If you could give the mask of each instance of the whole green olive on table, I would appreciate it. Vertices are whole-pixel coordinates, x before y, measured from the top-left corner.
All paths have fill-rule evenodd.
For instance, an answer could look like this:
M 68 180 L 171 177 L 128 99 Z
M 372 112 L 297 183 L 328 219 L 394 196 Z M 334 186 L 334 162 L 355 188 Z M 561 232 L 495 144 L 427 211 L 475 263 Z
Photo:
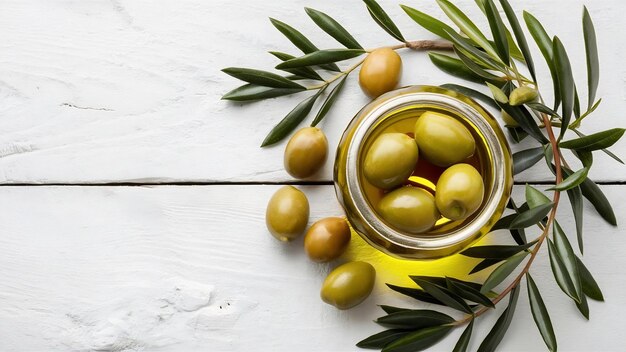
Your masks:
M 379 136 L 372 144 L 367 152 L 364 162 L 363 170 L 365 178 L 374 186 L 384 189 L 389 189 L 395 187 L 404 183 L 413 172 L 418 160 L 418 148 L 414 139 L 402 133 L 386 133 Z
M 432 194 L 425 190 L 417 187 L 406 186 L 395 190 L 385 195 L 378 204 L 377 209 L 380 216 L 387 222 L 394 227 L 400 230 L 415 234 L 425 232 L 432 228 L 440 216 L 439 212 L 435 204 L 435 199 Z
M 359 261 L 344 264 L 334 269 L 326 278 L 323 283 L 320 294 L 323 301 L 340 309 L 349 309 L 359 304 L 369 296 L 374 286 L 376 272 L 372 265 L 368 263 Z
M 381 48 L 375 50 L 368 54 L 361 67 L 359 74 L 359 82 L 362 89 L 370 98 L 375 98 L 394 89 L 398 85 L 402 69 L 402 61 L 399 55 L 393 50 L 389 48 Z
M 300 235 L 306 227 L 309 217 L 309 204 L 307 199 L 303 192 L 292 186 L 284 186 L 275 192 L 268 203 L 266 210 L 266 225 L 271 234 L 280 241 L 291 241 Z
M 310 177 L 320 169 L 326 161 L 328 148 L 328 143 L 324 134 L 319 128 L 313 127 L 307 127 L 299 130 L 291 137 L 285 149 L 284 156 L 284 165 L 285 169 L 291 176 L 301 179 Z
M 422 114 L 418 119 L 415 126 L 415 139 L 419 148 L 420 154 L 433 164 L 442 167 L 446 167 L 460 162 L 473 155 L 475 148 L 475 141 L 470 131 L 460 122 L 454 118 L 437 112 L 427 111 Z
M 338 258 L 346 249 L 350 242 L 351 236 L 350 227 L 345 219 L 337 217 L 328 217 L 320 220 L 314 223 L 305 234 L 304 243 L 305 250 L 310 259 L 317 262 L 326 262 Z
M 451 166 L 443 172 L 438 181 L 436 187 L 435 199 L 437 207 L 442 215 L 452 220 L 459 220 L 467 218 L 477 210 L 482 203 L 484 195 L 484 182 L 479 172 L 473 166 L 462 163 Z

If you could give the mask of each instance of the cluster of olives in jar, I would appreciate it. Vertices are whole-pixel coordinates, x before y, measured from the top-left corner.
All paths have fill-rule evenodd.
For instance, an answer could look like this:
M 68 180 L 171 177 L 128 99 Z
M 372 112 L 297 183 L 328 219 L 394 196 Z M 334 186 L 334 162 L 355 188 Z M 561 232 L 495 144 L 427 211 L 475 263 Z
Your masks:
M 389 225 L 399 231 L 410 234 L 420 234 L 432 230 L 436 223 L 443 217 L 453 221 L 466 219 L 477 211 L 483 202 L 484 192 L 484 182 L 480 173 L 468 161 L 476 152 L 476 141 L 468 128 L 454 117 L 436 111 L 426 111 L 420 115 L 415 123 L 412 135 L 398 132 L 388 132 L 378 135 L 369 146 L 362 163 L 362 173 L 367 182 L 381 190 L 384 194 L 374 207 L 379 216 Z M 420 187 L 410 183 L 408 179 L 420 169 L 418 162 L 423 157 L 428 163 L 443 170 L 436 181 L 434 190 Z

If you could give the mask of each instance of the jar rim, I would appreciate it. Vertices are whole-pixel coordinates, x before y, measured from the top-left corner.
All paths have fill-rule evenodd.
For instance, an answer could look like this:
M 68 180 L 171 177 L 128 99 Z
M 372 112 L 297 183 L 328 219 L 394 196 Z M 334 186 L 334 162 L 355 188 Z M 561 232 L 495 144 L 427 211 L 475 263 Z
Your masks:
M 365 238 L 368 242 L 378 244 L 383 240 L 400 250 L 401 254 L 388 248 L 380 248 L 393 255 L 407 254 L 412 257 L 428 257 L 437 256 L 451 248 L 455 248 L 474 241 L 477 233 L 492 221 L 493 215 L 499 210 L 502 197 L 509 197 L 511 182 L 507 181 L 511 177 L 510 162 L 506 162 L 505 153 L 509 154 L 508 145 L 502 143 L 503 133 L 496 124 L 497 129 L 486 120 L 486 116 L 493 119 L 489 113 L 476 103 L 463 96 L 453 95 L 443 88 L 426 86 L 411 86 L 388 93 L 368 104 L 355 116 L 348 129 L 353 128 L 345 157 L 345 178 L 347 195 L 352 201 L 353 209 L 349 213 L 357 216 L 373 230 L 375 236 L 383 237 L 378 239 Z M 477 128 L 486 140 L 485 144 L 492 165 L 490 169 L 492 182 L 486 200 L 472 220 L 444 234 L 438 235 L 407 234 L 397 230 L 388 225 L 378 216 L 365 195 L 358 172 L 362 148 L 373 128 L 379 122 L 397 111 L 417 103 L 435 108 L 441 108 L 464 117 Z M 342 192 L 335 176 L 335 186 L 338 196 Z M 356 230 L 364 237 L 372 236 L 372 233 L 363 234 Z M 346 205 L 340 196 L 340 202 L 345 209 Z M 340 166 L 336 165 L 335 170 L 336 174 Z

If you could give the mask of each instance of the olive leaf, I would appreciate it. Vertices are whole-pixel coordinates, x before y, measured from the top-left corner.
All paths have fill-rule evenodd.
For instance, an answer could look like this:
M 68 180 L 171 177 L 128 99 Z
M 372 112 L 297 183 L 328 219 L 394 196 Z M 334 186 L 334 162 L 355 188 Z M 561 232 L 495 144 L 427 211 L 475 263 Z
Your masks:
M 528 133 L 521 128 L 517 127 L 505 126 L 510 134 L 512 139 L 517 143 L 518 143 L 525 139 L 528 135 Z
M 537 147 L 520 151 L 513 154 L 513 166 L 514 174 L 518 174 L 523 171 L 531 167 L 543 158 L 544 154 L 544 150 L 543 147 Z
M 460 297 L 469 301 L 477 303 L 482 305 L 486 307 L 494 308 L 495 306 L 491 300 L 486 296 L 480 292 L 480 287 L 477 289 L 473 287 L 457 281 L 453 280 L 447 279 L 447 286 L 449 290 L 456 294 Z
M 304 78 L 309 79 L 321 81 L 325 80 L 316 72 L 316 71 L 309 67 L 303 67 L 299 68 L 285 69 L 285 71 Z M 293 55 L 275 51 L 268 52 L 282 61 L 286 61 L 295 58 Z
M 583 6 L 583 30 L 587 65 L 588 87 L 588 106 L 592 106 L 594 101 L 599 81 L 599 62 L 597 46 L 595 29 L 587 8 Z
M 473 41 L 485 50 L 491 57 L 498 57 L 498 55 L 484 35 L 472 21 L 457 7 L 447 0 L 436 0 L 438 4 L 451 21 L 453 21 L 461 30 L 464 33 Z M 449 35 L 454 32 L 448 32 Z
M 381 349 L 392 342 L 411 333 L 411 330 L 397 329 L 389 329 L 373 335 L 357 343 L 356 346 L 360 348 Z
M 523 55 L 528 69 L 533 79 L 536 79 L 534 65 L 526 39 L 522 29 L 516 16 L 512 8 L 507 0 L 500 0 L 501 4 L 515 36 L 518 45 Z
M 522 245 L 493 245 L 477 246 L 469 248 L 461 252 L 462 255 L 475 258 L 486 258 L 497 259 L 501 260 L 506 259 L 512 256 L 533 246 L 537 242 L 536 240 L 529 243 Z
M 500 109 L 494 99 L 480 92 L 473 89 L 462 86 L 456 84 L 452 84 L 448 83 L 449 84 L 443 84 L 439 86 L 446 89 L 452 90 L 458 93 L 460 93 L 471 98 L 477 99 L 487 104 L 496 109 Z
M 361 55 L 365 53 L 365 50 L 361 49 L 328 49 L 317 51 L 292 59 L 283 62 L 276 66 L 276 69 L 283 69 L 294 68 L 317 65 L 332 63 L 347 60 Z
M 602 149 L 603 152 L 618 162 L 622 164 L 624 164 L 624 162 L 618 157 L 613 153 L 607 149 Z M 571 128 L 571 130 L 575 132 L 579 137 L 586 137 L 586 135 L 575 128 Z M 601 100 L 602 99 L 598 100 L 601 101 Z
M 576 290 L 573 283 L 567 270 L 568 270 L 551 239 L 547 239 L 548 250 L 551 267 L 555 279 L 561 290 L 578 303 L 580 302 L 580 296 L 577 295 Z
M 455 346 L 453 350 L 453 352 L 466 352 L 470 341 L 474 323 L 474 318 L 472 318 L 469 323 L 467 327 L 461 335 Z
M 562 142 L 558 144 L 561 148 L 572 149 L 579 151 L 593 151 L 607 148 L 613 145 L 621 138 L 625 131 L 623 128 L 615 128 L 596 133 L 575 139 Z
M 469 313 L 472 313 L 472 310 L 463 299 L 455 294 L 451 291 L 446 288 L 432 283 L 426 280 L 421 279 L 416 277 L 411 277 L 421 288 L 434 297 L 438 300 L 442 302 L 447 306 L 455 309 Z
M 320 89 L 317 93 L 311 96 L 300 103 L 290 112 L 271 130 L 262 143 L 260 147 L 265 147 L 276 143 L 283 139 L 299 125 L 310 112 L 315 102 L 324 89 Z
M 600 288 L 590 272 L 579 258 L 576 257 L 582 286 L 582 289 L 585 295 L 590 298 L 599 301 L 604 301 L 604 298 Z
M 551 202 L 549 198 L 542 192 L 531 186 L 527 184 L 525 188 L 525 197 L 528 205 L 530 209 L 535 208 L 542 205 L 547 204 Z
M 501 79 L 493 74 L 488 72 L 469 58 L 468 56 L 464 54 L 462 50 L 454 44 L 454 51 L 465 66 L 477 75 L 488 81 L 492 81 Z
M 580 299 L 583 295 L 582 285 L 581 283 L 577 260 L 577 256 L 575 255 L 570 243 L 559 223 L 555 219 L 553 226 L 553 233 L 556 252 L 562 261 L 567 270 L 567 274 L 572 282 L 575 294 L 576 294 L 577 302 L 580 303 Z
M 530 33 L 540 50 L 545 59 L 551 75 L 553 83 L 554 95 L 555 96 L 554 109 L 556 110 L 560 104 L 561 98 L 558 80 L 553 57 L 553 44 L 552 40 L 538 20 L 531 14 L 525 11 L 524 10 L 523 16 Z
M 448 325 L 441 325 L 443 326 L 438 326 L 421 329 L 402 337 L 387 345 L 383 348 L 382 352 L 411 352 L 425 349 L 435 344 L 445 337 L 453 327 Z
M 516 218 L 511 224 L 511 228 L 526 228 L 539 222 L 549 213 L 553 206 L 553 203 L 549 203 L 540 205 L 536 207 L 520 213 Z
M 348 75 L 345 75 L 343 79 L 334 87 L 324 102 L 318 113 L 311 124 L 312 127 L 314 127 L 321 122 L 335 102 L 344 85 Z
M 403 287 L 390 284 L 385 284 L 392 290 L 407 296 L 426 303 L 430 303 L 442 305 L 446 305 L 444 303 L 438 300 L 428 293 L 421 289 L 415 288 Z
M 557 343 L 550 317 L 539 291 L 534 281 L 529 273 L 526 274 L 527 287 L 530 305 L 534 320 L 539 330 L 546 345 L 550 351 L 557 351 Z
M 484 259 L 475 266 L 469 273 L 470 275 L 483 270 L 496 264 L 504 260 L 502 259 L 497 259 L 487 258 L 485 259 Z
M 561 128 L 560 138 L 562 138 L 570 121 L 574 103 L 574 81 L 570 61 L 563 45 L 559 38 L 555 36 L 553 40 L 553 50 L 554 58 L 553 58 L 560 90 L 562 105 L 562 125 L 565 128 Z
M 573 150 L 573 154 L 579 159 L 584 167 L 589 168 L 592 166 L 593 162 L 593 156 L 592 152 L 588 151 L 579 151 Z
M 481 290 L 481 293 L 485 293 L 490 291 L 502 282 L 515 270 L 528 254 L 528 252 L 522 252 L 513 256 L 508 259 L 502 264 L 495 269 L 488 277 L 485 281 Z
M 544 136 L 542 132 L 537 125 L 532 116 L 524 106 L 513 106 L 506 104 L 498 103 L 501 109 L 508 113 L 520 126 L 523 130 L 543 145 L 548 144 L 549 140 Z
M 403 35 L 395 24 L 379 4 L 374 0 L 363 0 L 367 7 L 369 13 L 376 23 L 384 30 L 393 37 L 401 42 L 405 42 Z
M 580 186 L 577 186 L 567 190 L 568 197 L 572 208 L 573 214 L 575 220 L 575 224 L 577 236 L 577 240 L 580 252 L 583 253 L 583 199 L 582 192 Z
M 568 176 L 568 177 L 558 184 L 553 187 L 547 189 L 552 190 L 565 191 L 579 186 L 583 182 L 584 182 L 587 177 L 588 172 L 589 168 L 585 167 Z
M 589 309 L 587 297 L 583 295 L 581 298 L 581 302 L 579 303 L 575 302 L 576 305 L 581 314 L 588 320 L 589 320 Z
M 578 93 L 576 85 L 574 85 L 574 99 L 573 112 L 576 119 L 576 121 L 580 119 L 581 113 L 580 102 Z
M 395 307 L 386 305 L 379 305 L 379 306 L 385 313 L 390 314 L 403 311 L 407 311 L 411 310 L 411 309 Z
M 591 179 L 587 178 L 580 186 L 583 196 L 593 205 L 596 210 L 602 217 L 606 221 L 613 226 L 617 226 L 617 222 L 615 214 L 610 203 L 600 188 Z M 571 174 L 571 170 L 567 170 L 566 168 L 562 168 L 566 171 L 566 174 Z
M 547 114 L 549 116 L 553 116 L 560 117 L 557 112 L 556 112 L 552 109 L 541 103 L 535 102 L 528 102 L 530 103 L 526 103 L 527 106 L 536 111 Z
M 297 89 L 304 90 L 307 89 L 301 85 L 290 80 L 282 76 L 269 72 L 260 70 L 245 68 L 230 67 L 222 69 L 222 72 L 241 80 L 256 85 L 277 88 Z
M 400 5 L 402 9 L 406 12 L 408 16 L 421 26 L 432 33 L 442 38 L 446 39 L 450 41 L 452 40 L 448 33 L 454 31 L 450 26 L 442 22 L 435 18 L 415 9 L 405 5 Z
M 498 10 L 493 1 L 494 0 L 485 0 L 485 9 L 490 28 L 493 36 L 496 48 L 498 52 L 499 56 L 505 64 L 509 64 L 510 60 L 510 54 L 506 32 L 506 28 L 498 12 Z
M 496 101 L 505 104 L 509 102 L 508 96 L 499 88 L 488 82 L 486 82 L 486 84 L 491 91 L 493 96 Z
M 451 75 L 470 81 L 478 83 L 484 83 L 484 78 L 476 74 L 465 66 L 461 60 L 442 54 L 431 52 L 428 53 L 429 57 L 435 66 L 436 66 L 443 71 Z
M 494 352 L 502 340 L 513 318 L 519 295 L 519 287 L 514 287 L 509 294 L 509 302 L 507 307 L 498 319 L 486 337 L 481 344 L 478 349 L 479 352 Z
M 333 18 L 322 12 L 311 8 L 305 7 L 305 10 L 307 14 L 319 27 L 336 40 L 347 48 L 352 49 L 364 49 L 346 29 L 335 20 Z
M 302 92 L 305 89 L 281 88 L 275 88 L 260 86 L 252 84 L 246 84 L 230 91 L 223 95 L 221 99 L 235 101 L 249 101 L 273 98 Z
M 377 323 L 383 325 L 393 328 L 410 329 L 418 329 L 452 323 L 455 321 L 452 317 L 434 310 L 409 310 L 407 311 L 402 311 L 389 314 L 376 320 Z
M 455 46 L 461 48 L 472 57 L 473 60 L 478 64 L 482 65 L 491 69 L 503 70 L 504 66 L 500 63 L 495 61 L 488 55 L 481 51 L 477 48 L 467 39 L 462 37 L 454 31 L 449 31 L 448 34 Z M 488 79 L 493 80 L 492 77 Z

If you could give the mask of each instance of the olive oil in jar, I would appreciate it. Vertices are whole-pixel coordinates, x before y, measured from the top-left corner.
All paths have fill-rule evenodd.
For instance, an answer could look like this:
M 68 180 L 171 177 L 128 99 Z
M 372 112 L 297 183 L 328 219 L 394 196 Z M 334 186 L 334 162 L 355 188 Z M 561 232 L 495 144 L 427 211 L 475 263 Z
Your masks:
M 492 161 L 487 148 L 485 138 L 478 128 L 466 118 L 451 111 L 418 105 L 409 106 L 397 111 L 392 112 L 382 118 L 378 124 L 372 126 L 362 146 L 360 165 L 363 165 L 365 156 L 374 141 L 380 136 L 387 133 L 402 133 L 414 139 L 414 130 L 416 122 L 424 112 L 431 111 L 446 115 L 462 123 L 471 133 L 476 143 L 475 152 L 468 158 L 461 161 L 474 167 L 480 174 L 485 185 L 490 185 L 492 174 L 491 169 Z M 424 156 L 420 154 L 417 165 L 408 179 L 403 186 L 412 186 L 421 188 L 434 195 L 436 191 L 436 184 L 441 174 L 445 171 L 446 167 L 437 166 L 427 160 Z M 375 209 L 383 196 L 391 191 L 381 189 L 371 184 L 364 176 L 363 172 L 359 172 L 359 177 L 364 194 L 371 207 Z M 442 216 L 431 230 L 424 234 L 435 236 L 444 234 L 451 229 L 471 221 L 476 214 L 462 220 L 453 221 Z M 491 189 L 485 188 L 486 195 Z M 449 146 L 441 145 L 440 148 L 446 148 Z

